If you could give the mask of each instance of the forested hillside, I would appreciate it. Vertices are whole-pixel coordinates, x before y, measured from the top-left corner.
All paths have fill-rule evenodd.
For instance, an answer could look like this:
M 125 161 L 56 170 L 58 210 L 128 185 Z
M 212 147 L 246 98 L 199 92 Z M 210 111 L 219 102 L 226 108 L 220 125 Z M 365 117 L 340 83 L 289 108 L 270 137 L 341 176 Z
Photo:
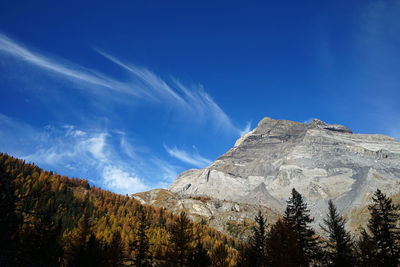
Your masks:
M 0 153 L 0 266 L 222 266 L 391 266 L 398 267 L 400 254 L 399 206 L 392 203 L 392 200 L 377 188 L 368 207 L 370 213 L 367 228 L 360 228 L 357 234 L 346 230 L 346 219 L 339 214 L 333 202 L 329 200 L 329 209 L 320 227 L 325 232 L 325 236 L 318 236 L 312 226 L 313 219 L 301 194 L 292 188 L 283 217 L 273 224 L 268 223 L 260 210 L 252 225 L 252 234 L 241 243 L 207 226 L 205 221 L 194 223 L 189 220 L 185 213 L 174 215 L 164 209 L 141 204 L 134 199 L 90 186 L 86 180 L 73 179 L 40 169 L 36 166 Z
M 236 241 L 203 224 L 191 223 L 184 214 L 175 216 L 163 209 L 144 206 L 134 199 L 90 186 L 86 180 L 65 177 L 49 171 L 45 171 L 34 165 L 4 154 L 0 154 L 0 230 L 0 266 L 116 266 L 120 265 L 147 266 L 151 264 L 162 266 L 203 265 L 223 259 L 224 264 L 234 266 L 236 256 Z M 223 255 L 219 255 L 222 249 Z

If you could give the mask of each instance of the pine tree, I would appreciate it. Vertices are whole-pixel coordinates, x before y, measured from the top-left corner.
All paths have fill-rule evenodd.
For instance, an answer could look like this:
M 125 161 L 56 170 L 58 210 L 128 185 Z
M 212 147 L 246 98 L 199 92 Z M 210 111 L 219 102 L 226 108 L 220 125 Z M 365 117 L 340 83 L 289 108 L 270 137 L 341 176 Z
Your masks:
M 376 246 L 376 252 L 375 254 L 376 258 L 382 266 L 396 266 L 399 262 L 399 255 L 400 251 L 399 244 L 399 229 L 396 225 L 399 219 L 398 209 L 399 208 L 392 204 L 391 198 L 389 198 L 378 189 L 377 189 L 373 197 L 373 203 L 369 207 L 371 217 L 369 218 L 368 227 L 372 235 L 372 239 Z
M 171 226 L 169 229 L 169 240 L 171 244 L 169 251 L 170 261 L 175 262 L 178 266 L 182 267 L 187 265 L 189 256 L 191 254 L 193 237 L 192 224 L 188 218 L 185 212 L 181 212 L 180 215 Z
M 254 257 L 253 262 L 254 266 L 266 266 L 268 261 L 267 257 L 266 248 L 267 233 L 266 229 L 267 225 L 266 220 L 262 215 L 260 209 L 258 213 L 258 214 L 259 215 L 255 216 L 255 221 L 256 225 L 253 228 L 253 234 L 249 239 L 249 244 L 253 252 Z
M 350 234 L 350 233 L 345 230 L 345 224 L 346 222 L 344 218 L 338 214 L 337 210 L 332 201 L 330 200 L 328 203 L 329 207 L 329 211 L 327 215 L 327 218 L 323 220 L 325 226 L 320 226 L 328 235 L 327 248 L 329 249 L 328 254 L 328 259 L 329 265 L 337 267 L 342 266 L 353 266 L 355 262 L 353 251 L 353 247 L 354 243 Z
M 313 218 L 310 217 L 309 212 L 307 208 L 307 204 L 303 200 L 302 196 L 293 187 L 292 191 L 292 195 L 287 202 L 287 207 L 284 214 L 284 221 L 296 234 L 296 238 L 299 245 L 301 249 L 300 259 L 299 259 L 302 266 L 306 266 L 315 261 L 319 259 L 320 255 L 318 254 L 320 253 L 317 242 L 317 237 L 313 229 L 308 225 L 313 222 Z

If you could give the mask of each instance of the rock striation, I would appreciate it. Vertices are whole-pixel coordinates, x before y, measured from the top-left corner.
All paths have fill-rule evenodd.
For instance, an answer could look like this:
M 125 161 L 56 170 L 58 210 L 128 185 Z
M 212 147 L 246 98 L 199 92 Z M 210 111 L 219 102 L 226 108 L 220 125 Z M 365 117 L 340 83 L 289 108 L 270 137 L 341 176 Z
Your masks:
M 375 134 L 356 134 L 343 125 L 331 125 L 317 119 L 304 123 L 285 120 L 276 120 L 269 118 L 263 118 L 255 129 L 239 138 L 233 148 L 218 158 L 208 167 L 201 169 L 192 169 L 184 172 L 168 187 L 169 198 L 164 199 L 162 206 L 167 206 L 177 202 L 184 203 L 186 198 L 186 210 L 190 213 L 196 210 L 204 210 L 202 216 L 206 218 L 221 216 L 239 221 L 254 217 L 260 207 L 264 207 L 271 218 L 276 218 L 284 209 L 292 188 L 296 188 L 306 200 L 317 225 L 327 213 L 327 201 L 332 199 L 340 211 L 348 218 L 348 227 L 354 228 L 367 220 L 359 218 L 377 187 L 389 195 L 399 194 L 400 190 L 400 144 L 397 139 L 388 136 Z M 212 203 L 224 203 L 228 208 L 221 210 L 213 204 L 212 212 L 206 213 L 207 206 L 197 203 L 188 204 L 187 199 L 193 199 L 197 196 L 207 196 Z M 241 215 L 241 211 L 234 211 L 230 207 L 236 203 L 239 210 L 245 206 L 248 212 L 241 216 L 228 217 L 235 212 Z M 228 219 L 219 219 L 219 229 L 223 229 Z M 192 204 L 200 204 L 196 208 Z
M 351 220 L 350 212 L 352 208 L 365 206 L 369 202 L 369 197 L 375 189 L 379 188 L 390 195 L 400 192 L 400 144 L 397 139 L 385 135 L 355 134 L 345 126 L 339 125 L 330 125 L 317 119 L 304 123 L 285 120 L 276 120 L 269 118 L 264 118 L 254 130 L 238 139 L 233 148 L 217 159 L 209 166 L 200 170 L 191 169 L 181 174 L 171 185 L 168 190 L 182 196 L 187 195 L 205 195 L 217 199 L 226 200 L 242 203 L 264 205 L 278 212 L 282 212 L 292 188 L 296 188 L 305 198 L 317 223 L 324 217 L 327 211 L 327 201 L 332 198 L 340 211 L 346 213 Z

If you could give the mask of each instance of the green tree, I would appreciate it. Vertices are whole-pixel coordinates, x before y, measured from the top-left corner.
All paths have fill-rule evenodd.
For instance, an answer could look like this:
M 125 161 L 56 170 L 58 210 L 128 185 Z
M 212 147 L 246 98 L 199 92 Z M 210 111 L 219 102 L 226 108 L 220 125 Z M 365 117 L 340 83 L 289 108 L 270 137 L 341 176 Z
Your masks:
M 253 262 L 253 266 L 266 266 L 268 262 L 266 247 L 267 233 L 266 229 L 267 227 L 267 223 L 262 214 L 260 210 L 259 210 L 257 215 L 255 217 L 255 225 L 253 228 L 253 234 L 249 239 L 249 243 L 251 250 L 252 248 L 252 253 L 254 256 Z
M 326 218 L 323 221 L 325 225 L 320 227 L 328 234 L 328 240 L 326 243 L 328 250 L 328 259 L 329 265 L 337 267 L 342 266 L 354 266 L 355 260 L 353 253 L 353 247 L 354 243 L 350 234 L 350 233 L 345 230 L 345 225 L 346 221 L 343 217 L 339 215 L 336 208 L 331 200 L 328 203 L 329 207 L 329 211 Z
M 376 249 L 376 245 L 373 241 L 371 236 L 367 233 L 365 229 L 361 229 L 359 239 L 358 239 L 356 244 L 357 254 L 359 266 L 371 267 L 375 266 L 379 266 L 379 265 L 375 256 Z
M 284 221 L 296 234 L 297 243 L 298 243 L 301 249 L 301 253 L 299 259 L 302 266 L 306 266 L 318 260 L 320 256 L 320 250 L 317 241 L 318 237 L 316 236 L 315 232 L 310 225 L 314 219 L 310 217 L 309 212 L 307 208 L 307 204 L 303 200 L 302 196 L 293 187 L 292 191 L 292 195 L 287 202 L 287 206 L 284 215 Z
M 391 198 L 389 198 L 378 189 L 377 189 L 373 197 L 373 203 L 369 206 L 370 216 L 371 216 L 368 223 L 368 228 L 372 235 L 372 239 L 376 246 L 375 254 L 376 258 L 382 266 L 397 266 L 399 262 L 399 229 L 396 225 L 399 219 L 398 209 L 399 208 L 392 204 Z

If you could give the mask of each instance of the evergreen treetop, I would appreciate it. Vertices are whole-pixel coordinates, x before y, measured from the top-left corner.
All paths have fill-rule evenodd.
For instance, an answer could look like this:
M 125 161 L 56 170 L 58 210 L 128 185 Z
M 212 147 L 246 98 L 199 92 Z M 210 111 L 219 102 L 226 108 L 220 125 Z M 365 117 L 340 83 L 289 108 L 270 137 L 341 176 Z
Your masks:
M 303 196 L 293 188 L 291 197 L 287 200 L 287 206 L 283 218 L 285 223 L 296 233 L 297 241 L 301 249 L 300 260 L 305 266 L 310 264 L 314 260 L 320 257 L 319 252 L 317 241 L 318 237 L 316 236 L 315 232 L 310 225 L 314 220 L 314 219 L 310 217 L 309 210 L 307 209 L 307 205 L 303 200 Z
M 328 203 L 329 211 L 326 218 L 323 221 L 325 225 L 320 227 L 328 234 L 328 240 L 326 243 L 328 250 L 328 262 L 330 266 L 344 266 L 353 266 L 355 262 L 353 252 L 353 247 L 354 243 L 350 234 L 345 229 L 346 220 L 338 213 L 336 208 L 330 199 Z
M 377 189 L 372 197 L 373 203 L 368 207 L 370 211 L 371 216 L 368 223 L 368 228 L 372 235 L 372 239 L 376 246 L 375 257 L 383 266 L 396 266 L 399 262 L 400 251 L 399 242 L 400 233 L 399 228 L 396 224 L 399 220 L 399 210 L 392 202 L 391 198 L 389 198 L 378 189 Z

